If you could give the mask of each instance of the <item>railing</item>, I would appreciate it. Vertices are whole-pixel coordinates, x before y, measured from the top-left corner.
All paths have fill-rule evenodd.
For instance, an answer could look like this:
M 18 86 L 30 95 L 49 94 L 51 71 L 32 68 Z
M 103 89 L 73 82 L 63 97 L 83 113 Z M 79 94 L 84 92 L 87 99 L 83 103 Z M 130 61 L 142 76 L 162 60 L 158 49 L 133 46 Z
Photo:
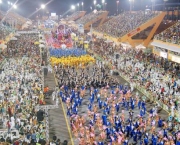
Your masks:
M 145 88 L 142 87 L 144 86 L 139 86 L 139 85 L 135 83 L 134 87 L 147 97 L 149 99 L 153 102 L 156 102 L 158 105 L 160 107 L 168 113 L 170 114 L 170 111 L 168 106 L 163 103 L 163 102 L 159 100 L 155 97 L 154 98 L 154 93 L 153 95 L 150 91 L 149 93 Z M 129 76 L 127 76 L 124 74 L 118 71 L 120 76 L 129 83 L 131 84 L 132 83 L 128 77 Z

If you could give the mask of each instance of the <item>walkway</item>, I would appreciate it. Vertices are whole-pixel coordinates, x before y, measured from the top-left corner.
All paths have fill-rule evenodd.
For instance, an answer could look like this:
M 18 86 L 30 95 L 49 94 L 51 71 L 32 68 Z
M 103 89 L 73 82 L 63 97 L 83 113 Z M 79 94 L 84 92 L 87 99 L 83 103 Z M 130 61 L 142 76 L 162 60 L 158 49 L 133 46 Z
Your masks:
M 70 141 L 71 143 L 70 136 L 68 130 L 64 113 L 62 105 L 60 103 L 59 108 L 55 109 L 53 109 L 49 110 L 49 135 L 51 140 L 55 134 L 59 140 L 60 139 L 62 143 L 65 140 L 67 140 L 69 144 L 67 145 L 71 145 Z M 49 72 L 45 77 L 44 82 L 46 87 L 48 84 L 48 86 L 51 92 L 55 88 L 56 84 L 54 76 L 54 74 Z M 51 98 L 50 98 L 46 99 L 46 101 L 47 105 L 51 105 L 56 103 L 54 102 L 53 102 Z

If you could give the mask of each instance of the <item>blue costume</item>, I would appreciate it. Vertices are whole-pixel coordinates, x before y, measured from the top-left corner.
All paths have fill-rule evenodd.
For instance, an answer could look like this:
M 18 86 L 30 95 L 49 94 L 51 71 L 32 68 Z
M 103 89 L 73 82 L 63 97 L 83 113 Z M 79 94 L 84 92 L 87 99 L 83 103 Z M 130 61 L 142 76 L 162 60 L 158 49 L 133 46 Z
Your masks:
M 102 142 L 98 142 L 98 145 L 104 145 L 104 143 Z
M 99 107 L 99 109 L 102 109 L 102 104 L 104 103 L 100 100 L 98 101 Z
M 144 140 L 144 144 L 147 145 L 148 145 L 149 142 L 147 137 L 145 137 Z
M 119 107 L 120 109 L 119 104 L 120 103 L 116 103 L 115 107 L 117 112 L 119 112 Z
M 103 125 L 107 125 L 107 115 L 104 114 L 102 115 Z
M 160 118 L 158 121 L 158 127 L 160 127 L 161 128 L 163 124 L 163 122 Z
M 138 103 L 138 107 L 140 110 L 141 106 L 141 100 L 139 100 Z

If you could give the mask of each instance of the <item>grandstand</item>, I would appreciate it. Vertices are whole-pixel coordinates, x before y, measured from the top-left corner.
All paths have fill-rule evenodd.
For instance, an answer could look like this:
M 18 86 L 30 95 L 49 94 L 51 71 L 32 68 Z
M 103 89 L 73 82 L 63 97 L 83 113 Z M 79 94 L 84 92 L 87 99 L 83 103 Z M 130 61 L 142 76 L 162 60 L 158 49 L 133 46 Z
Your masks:
M 149 11 L 147 12 L 141 11 L 138 11 L 134 12 L 125 12 L 113 18 L 109 21 L 108 21 L 101 26 L 95 29 L 95 32 L 103 33 L 105 37 L 106 36 L 116 39 L 119 42 L 128 42 L 132 45 L 135 45 L 136 42 L 133 42 L 132 37 L 137 34 L 151 26 L 153 26 L 152 31 L 149 33 L 152 34 L 148 36 L 147 41 L 143 40 L 146 47 L 153 36 L 153 35 L 157 29 L 163 19 L 165 15 L 165 13 L 157 12 L 153 12 Z
M 0 19 L 4 22 L 11 26 L 11 27 L 15 27 L 17 29 L 21 29 L 22 25 L 23 25 L 28 21 L 32 21 L 26 18 L 11 10 L 11 11 L 8 12 L 8 13 L 1 11 L 0 12 Z
M 67 21 L 75 21 L 80 18 L 84 16 L 86 12 L 84 11 L 76 11 L 76 12 L 64 19 Z
M 0 26 L 0 40 L 5 40 L 6 37 L 12 32 L 13 32 L 13 29 L 10 27 L 6 26 L 2 24 Z
M 156 35 L 155 36 L 151 44 L 153 47 L 154 45 L 153 53 L 164 58 L 166 58 L 170 60 L 175 62 L 180 63 L 179 56 L 175 53 L 180 53 L 180 47 L 179 34 L 180 22 L 178 22 L 168 28 L 162 32 Z
M 172 26 L 159 34 L 158 33 L 155 37 L 155 39 L 160 40 L 166 42 L 172 43 L 174 44 L 178 44 L 178 45 L 180 44 L 179 37 L 179 33 L 180 29 L 179 31 L 180 26 L 180 22 L 175 23 L 173 26 Z
M 86 30 L 90 30 L 91 23 L 92 24 L 93 24 L 99 21 L 100 21 L 99 26 L 102 24 L 103 24 L 103 23 L 106 19 L 109 12 L 105 11 L 99 11 L 95 12 L 92 12 L 88 14 L 76 21 L 76 24 L 80 24 L 84 25 L 84 29 Z

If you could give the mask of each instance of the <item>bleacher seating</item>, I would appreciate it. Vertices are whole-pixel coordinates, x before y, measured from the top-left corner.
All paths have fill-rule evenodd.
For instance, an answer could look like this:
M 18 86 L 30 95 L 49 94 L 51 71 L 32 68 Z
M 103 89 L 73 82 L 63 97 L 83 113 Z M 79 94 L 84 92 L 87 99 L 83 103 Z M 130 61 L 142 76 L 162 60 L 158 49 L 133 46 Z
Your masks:
M 88 14 L 76 21 L 77 24 L 83 24 L 84 25 L 92 20 L 97 18 L 97 17 L 103 13 L 105 12 L 103 11 L 98 11 L 96 12 L 92 12 Z
M 152 11 L 147 12 L 141 11 L 137 11 L 135 12 L 125 12 L 113 18 L 105 23 L 101 26 L 95 29 L 97 31 L 103 33 L 105 33 L 111 36 L 116 37 L 120 37 L 126 34 L 132 30 L 136 28 L 144 23 L 150 19 L 156 16 L 159 13 L 150 12 Z
M 84 11 L 78 11 L 69 16 L 64 20 L 68 21 L 73 21 L 77 19 L 78 19 L 83 12 Z
M 11 27 L 7 26 L 3 25 L 5 24 L 0 24 L 0 40 L 4 40 L 6 37 L 7 36 L 12 32 L 14 31 Z
M 179 40 L 180 36 L 180 22 L 177 22 L 176 24 L 172 26 L 160 33 L 155 36 L 155 39 L 165 41 L 163 42 L 168 42 L 176 44 L 179 44 L 180 42 Z

